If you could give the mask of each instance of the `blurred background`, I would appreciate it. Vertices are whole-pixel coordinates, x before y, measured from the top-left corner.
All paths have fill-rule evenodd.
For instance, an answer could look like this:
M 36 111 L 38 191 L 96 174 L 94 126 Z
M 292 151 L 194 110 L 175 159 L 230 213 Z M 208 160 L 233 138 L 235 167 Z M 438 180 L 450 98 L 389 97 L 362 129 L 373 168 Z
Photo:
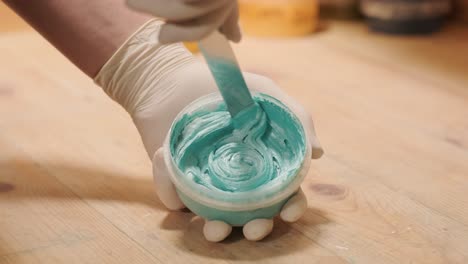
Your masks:
M 431 34 L 443 30 L 448 23 L 455 23 L 468 26 L 468 0 L 272 0 L 239 0 L 241 21 L 244 32 L 247 36 L 270 37 L 293 37 L 304 36 L 328 30 L 330 21 L 343 21 L 366 24 L 370 32 L 397 35 L 412 35 Z M 4 5 L 0 2 L 0 32 L 8 32 L 30 29 L 27 25 Z M 192 50 L 196 51 L 196 45 L 187 42 L 188 47 Z
M 239 0 L 241 23 L 245 34 L 250 36 L 267 37 L 291 37 L 304 36 L 320 32 L 326 31 L 329 25 L 328 21 L 345 21 L 366 24 L 371 32 L 398 35 L 427 35 L 443 30 L 446 23 L 456 23 L 468 25 L 468 0 L 273 0 Z M 188 43 L 188 47 L 192 50 L 196 50 L 196 45 Z
M 8 32 L 21 30 L 28 29 L 28 25 L 24 22 L 15 14 L 2 2 L 0 2 L 0 32 Z
M 320 19 L 360 20 L 368 25 L 372 30 L 386 33 L 401 34 L 417 34 L 430 33 L 439 30 L 449 18 L 467 22 L 466 10 L 468 1 L 464 0 L 362 0 L 279 0 L 272 1 L 261 0 L 239 0 L 241 17 L 245 31 L 252 35 L 275 36 L 291 36 L 304 35 L 321 29 Z

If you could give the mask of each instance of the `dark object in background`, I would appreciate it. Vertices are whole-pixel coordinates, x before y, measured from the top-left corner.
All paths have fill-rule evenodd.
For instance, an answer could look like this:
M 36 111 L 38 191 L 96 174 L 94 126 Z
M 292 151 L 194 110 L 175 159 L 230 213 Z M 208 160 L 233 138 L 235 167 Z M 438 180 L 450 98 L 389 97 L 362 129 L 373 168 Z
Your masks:
M 455 14 L 454 15 L 456 20 L 460 21 L 465 24 L 468 24 L 468 0 L 455 0 L 454 3 Z
M 352 19 L 359 18 L 360 16 L 358 0 L 319 0 L 320 6 L 320 16 L 325 18 L 348 19 Z
M 375 31 L 383 32 L 393 34 L 428 34 L 439 30 L 443 24 L 451 10 L 451 0 L 362 0 L 360 5 L 362 13 L 366 16 L 370 28 Z

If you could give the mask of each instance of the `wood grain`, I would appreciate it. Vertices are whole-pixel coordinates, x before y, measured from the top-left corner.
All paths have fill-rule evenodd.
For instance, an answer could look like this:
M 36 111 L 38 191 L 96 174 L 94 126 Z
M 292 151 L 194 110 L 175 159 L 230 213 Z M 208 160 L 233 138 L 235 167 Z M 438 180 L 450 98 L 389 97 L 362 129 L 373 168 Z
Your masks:
M 465 46 L 468 30 L 454 25 L 431 37 L 401 38 L 369 34 L 362 24 L 331 23 L 327 31 L 310 37 L 284 40 L 248 38 L 235 48 L 243 69 L 270 76 L 314 114 L 317 130 L 327 154 L 320 160 L 312 162 L 312 168 L 303 186 L 310 205 L 305 217 L 295 224 L 288 225 L 278 221 L 272 235 L 260 243 L 245 242 L 239 229 L 225 243 L 215 244 L 204 241 L 201 235 L 202 221 L 188 212 L 166 212 L 153 191 L 150 163 L 128 115 L 88 79 L 35 33 L 10 33 L 0 38 L 0 263 L 233 263 L 461 263 L 468 263 L 468 92 L 468 51 Z

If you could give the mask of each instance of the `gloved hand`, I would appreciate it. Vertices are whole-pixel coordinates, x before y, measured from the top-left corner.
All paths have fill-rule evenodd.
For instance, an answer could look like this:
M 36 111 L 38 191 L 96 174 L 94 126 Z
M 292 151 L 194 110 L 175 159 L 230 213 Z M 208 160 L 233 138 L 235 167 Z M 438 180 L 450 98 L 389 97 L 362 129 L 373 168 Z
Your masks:
M 153 159 L 153 172 L 157 195 L 166 207 L 172 210 L 176 210 L 185 207 L 179 198 L 165 168 L 161 147 L 176 115 L 187 105 L 199 97 L 217 91 L 216 84 L 206 64 L 194 58 L 181 44 L 161 45 L 158 40 L 158 35 L 163 22 L 154 20 L 147 23 L 131 37 L 127 40 L 104 66 L 95 78 L 95 82 L 101 86 L 107 94 L 124 107 L 130 114 L 140 134 L 149 157 Z M 270 79 L 255 74 L 245 73 L 246 83 L 251 90 L 268 94 L 280 100 L 292 110 L 306 127 L 312 148 L 312 158 L 319 158 L 323 152 L 315 134 L 312 119 L 303 108 L 287 95 Z M 282 219 L 289 222 L 296 221 L 303 213 L 307 206 L 304 194 L 300 191 L 286 203 L 280 215 Z M 269 219 L 256 219 L 244 225 L 244 233 L 247 239 L 258 240 L 268 235 L 273 226 L 273 221 Z M 206 238 L 211 241 L 219 241 L 223 239 L 230 233 L 231 227 L 223 222 L 215 221 L 209 221 L 205 224 L 204 233 Z
M 230 40 L 236 42 L 240 41 L 241 37 L 241 33 L 238 23 L 239 14 L 237 0 L 127 0 L 127 5 L 132 9 L 165 19 L 166 23 L 162 27 L 160 34 L 160 43 L 171 43 L 183 41 L 196 41 L 201 39 L 215 30 L 219 30 L 223 34 Z

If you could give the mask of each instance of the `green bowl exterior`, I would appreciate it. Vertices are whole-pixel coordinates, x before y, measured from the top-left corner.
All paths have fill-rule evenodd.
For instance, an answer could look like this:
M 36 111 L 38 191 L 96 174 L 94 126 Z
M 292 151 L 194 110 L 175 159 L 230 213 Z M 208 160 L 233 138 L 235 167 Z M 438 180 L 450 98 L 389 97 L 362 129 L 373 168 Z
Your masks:
M 284 205 L 289 199 L 293 194 L 287 198 L 277 203 L 267 207 L 253 210 L 239 211 L 220 210 L 206 206 L 195 201 L 190 198 L 183 193 L 177 190 L 179 196 L 181 200 L 185 205 L 189 209 L 194 213 L 198 215 L 207 220 L 215 220 L 222 221 L 233 226 L 242 226 L 252 220 L 257 219 L 269 219 L 274 217 L 279 214 L 281 210 Z

